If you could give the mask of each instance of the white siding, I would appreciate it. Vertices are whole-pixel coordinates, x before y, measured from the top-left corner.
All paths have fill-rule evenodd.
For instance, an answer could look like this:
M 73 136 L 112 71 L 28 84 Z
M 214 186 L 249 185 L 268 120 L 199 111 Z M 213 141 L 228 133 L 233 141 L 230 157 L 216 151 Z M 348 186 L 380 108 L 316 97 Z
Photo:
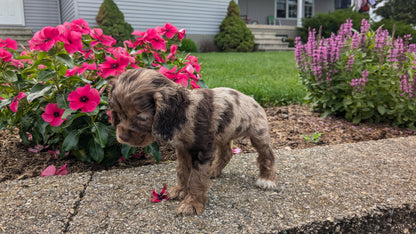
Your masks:
M 25 17 L 26 27 L 32 28 L 33 32 L 41 30 L 44 26 L 56 26 L 61 23 L 60 19 L 60 15 L 59 6 L 58 0 L 24 0 L 23 5 L 24 3 L 24 11 Z
M 180 29 L 185 27 L 188 34 L 216 34 L 219 30 L 219 26 L 226 14 L 229 0 L 213 0 L 209 1 L 203 0 L 142 0 L 114 0 L 119 8 L 124 14 L 126 21 L 131 24 L 134 29 L 143 31 L 151 27 L 162 26 L 168 21 Z M 76 8 L 78 12 L 78 18 L 82 18 L 88 22 L 92 26 L 96 26 L 95 18 L 102 0 L 76 0 Z

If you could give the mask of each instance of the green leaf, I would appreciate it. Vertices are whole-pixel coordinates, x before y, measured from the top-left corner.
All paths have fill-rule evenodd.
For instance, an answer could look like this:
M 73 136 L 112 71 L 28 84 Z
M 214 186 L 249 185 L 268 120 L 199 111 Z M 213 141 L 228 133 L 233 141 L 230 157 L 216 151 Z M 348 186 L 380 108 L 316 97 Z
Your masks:
M 197 84 L 199 84 L 201 88 L 208 88 L 208 85 L 203 81 L 205 80 L 199 80 Z
M 30 103 L 31 102 L 36 99 L 47 94 L 51 89 L 52 87 L 52 85 L 46 85 L 39 83 L 35 85 L 34 85 L 30 91 L 30 93 L 27 97 L 27 99 Z
M 74 149 L 75 149 L 78 144 L 79 140 L 80 132 L 77 128 L 76 130 L 71 131 L 65 138 L 62 146 L 64 151 L 70 151 Z
M 62 62 L 68 66 L 68 67 L 72 68 L 74 67 L 74 63 L 71 57 L 67 54 L 58 54 L 56 58 L 57 58 L 57 60 Z
M 104 156 L 104 151 L 103 149 L 95 140 L 91 139 L 88 144 L 89 154 L 92 159 L 93 157 L 93 160 L 99 163 L 103 160 Z
M 386 108 L 385 110 L 384 106 L 378 105 L 377 108 L 378 112 L 382 115 L 384 115 L 386 112 Z
M 122 144 L 121 149 L 121 153 L 126 160 L 131 154 L 132 154 L 136 151 L 136 147 L 134 147 L 124 144 Z
M 150 65 L 152 64 L 155 59 L 154 55 L 152 54 L 143 53 L 142 56 L 142 60 L 145 64 Z
M 161 154 L 158 143 L 157 142 L 153 142 L 153 143 L 145 147 L 145 149 L 144 149 L 146 154 L 151 154 L 156 161 L 158 163 L 159 163 L 161 158 Z
M 4 74 L 7 81 L 11 83 L 16 82 L 18 79 L 16 73 L 12 71 L 6 71 Z
M 100 122 L 96 122 L 94 127 L 92 130 L 92 132 L 96 134 L 94 134 L 94 139 L 96 143 L 98 143 L 103 149 L 106 145 L 108 140 L 108 135 L 107 126 L 104 124 Z
M 11 102 L 11 100 L 7 99 L 0 101 L 0 109 L 4 107 L 5 106 L 9 105 Z
M 37 76 L 38 81 L 43 82 L 44 82 L 48 81 L 56 76 L 56 71 L 43 71 L 43 70 L 38 73 L 38 78 Z

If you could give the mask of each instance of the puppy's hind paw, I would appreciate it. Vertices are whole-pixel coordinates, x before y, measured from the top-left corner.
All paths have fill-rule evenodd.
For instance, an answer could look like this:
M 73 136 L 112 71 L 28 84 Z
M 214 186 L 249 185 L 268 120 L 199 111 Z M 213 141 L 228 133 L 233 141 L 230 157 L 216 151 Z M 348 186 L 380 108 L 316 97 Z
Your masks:
M 276 189 L 277 185 L 276 187 L 276 182 L 274 181 L 269 180 L 260 178 L 258 178 L 256 182 L 256 185 L 261 188 L 266 189 L 272 190 Z

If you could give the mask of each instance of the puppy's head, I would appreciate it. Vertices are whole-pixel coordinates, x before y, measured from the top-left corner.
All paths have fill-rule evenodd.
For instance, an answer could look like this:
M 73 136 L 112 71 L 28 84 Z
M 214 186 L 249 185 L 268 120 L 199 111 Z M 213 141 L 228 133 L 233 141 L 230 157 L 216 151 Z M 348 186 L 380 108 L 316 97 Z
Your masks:
M 168 140 L 172 138 L 175 128 L 185 120 L 185 111 L 184 107 L 187 106 L 186 91 L 184 87 L 179 86 L 156 71 L 151 69 L 132 69 L 127 71 L 115 80 L 111 92 L 109 102 L 109 106 L 111 114 L 111 122 L 116 128 L 117 140 L 122 143 L 134 146 L 145 146 L 150 144 L 156 140 Z

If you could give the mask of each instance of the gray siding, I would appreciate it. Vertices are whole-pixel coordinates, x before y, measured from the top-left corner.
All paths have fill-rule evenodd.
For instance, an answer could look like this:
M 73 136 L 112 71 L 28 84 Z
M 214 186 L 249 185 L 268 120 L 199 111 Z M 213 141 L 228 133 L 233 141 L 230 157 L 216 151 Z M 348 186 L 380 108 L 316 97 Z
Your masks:
M 131 24 L 134 29 L 143 31 L 151 27 L 162 26 L 168 21 L 178 28 L 186 28 L 188 34 L 215 34 L 218 32 L 220 23 L 225 17 L 229 0 L 213 0 L 209 1 L 203 0 L 160 0 L 156 1 L 142 0 L 115 0 L 118 6 L 123 13 L 127 22 Z M 96 26 L 95 17 L 103 0 L 76 0 L 76 8 L 78 12 L 78 18 L 82 18 L 88 22 L 92 26 Z M 70 21 L 69 19 L 65 21 Z
M 44 26 L 56 26 L 61 23 L 60 18 L 59 4 L 58 0 L 24 0 L 23 5 L 24 3 L 24 10 L 26 27 L 31 28 L 33 32 L 41 30 Z
M 62 23 L 65 22 L 69 22 L 73 20 L 79 18 L 77 17 L 76 8 L 76 1 L 68 0 L 60 0 L 61 11 L 61 15 Z

